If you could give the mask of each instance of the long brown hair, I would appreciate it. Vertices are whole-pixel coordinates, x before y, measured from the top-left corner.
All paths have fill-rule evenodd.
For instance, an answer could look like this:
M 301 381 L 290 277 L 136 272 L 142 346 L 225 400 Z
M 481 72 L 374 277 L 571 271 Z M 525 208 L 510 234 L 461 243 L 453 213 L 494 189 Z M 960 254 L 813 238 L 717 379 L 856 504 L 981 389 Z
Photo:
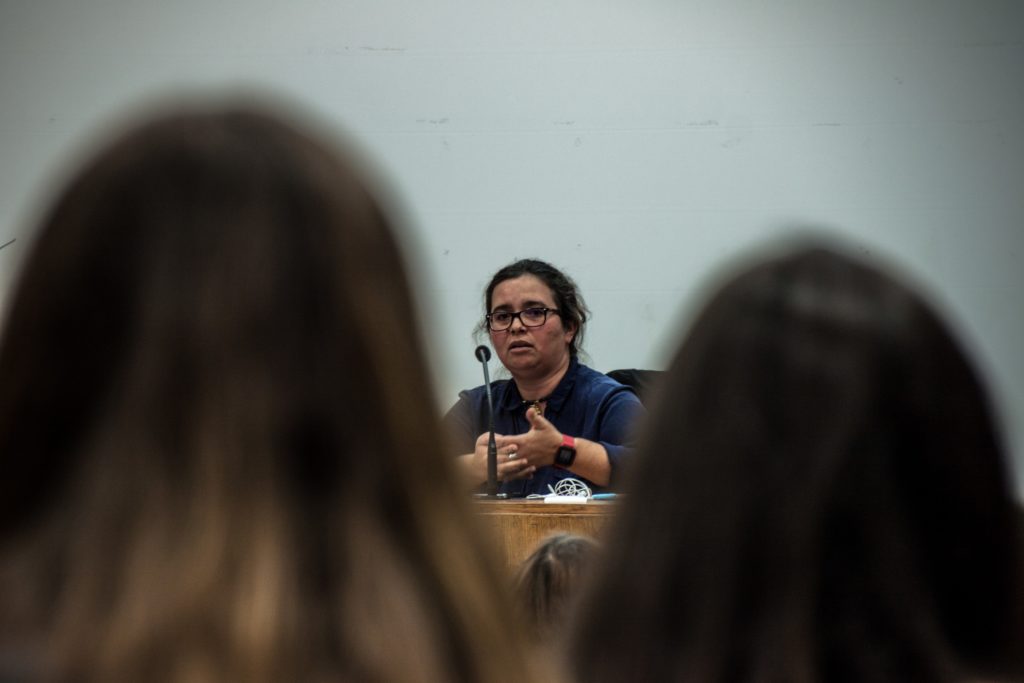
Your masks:
M 257 105 L 185 109 L 151 119 L 106 146 L 76 174 L 45 218 L 11 303 L 0 352 L 0 625 L 0 646 L 10 651 L 36 633 L 30 666 L 57 680 L 211 681 L 216 680 L 515 681 L 531 670 L 508 616 L 495 563 L 482 551 L 444 450 L 409 289 L 393 230 L 352 164 L 316 135 Z
M 627 497 L 608 543 L 608 564 L 582 611 L 571 660 L 583 681 L 935 681 L 1019 674 L 1022 602 L 1020 533 L 1005 457 L 982 383 L 952 334 L 918 295 L 879 270 L 832 248 L 809 246 L 752 266 L 728 282 L 702 310 L 659 387 Z

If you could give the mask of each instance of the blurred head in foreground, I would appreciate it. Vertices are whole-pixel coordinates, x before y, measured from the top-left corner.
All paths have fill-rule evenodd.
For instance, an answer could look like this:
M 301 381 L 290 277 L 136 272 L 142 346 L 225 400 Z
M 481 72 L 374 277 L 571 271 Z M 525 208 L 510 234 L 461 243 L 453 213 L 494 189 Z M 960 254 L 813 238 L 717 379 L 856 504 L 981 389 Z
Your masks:
M 572 659 L 582 680 L 789 681 L 940 681 L 1003 675 L 1018 676 L 1022 591 L 1016 513 L 1004 457 L 985 392 L 973 367 L 951 332 L 919 296 L 887 274 L 832 249 L 804 246 L 746 269 L 725 284 L 699 314 L 660 387 L 630 491 L 608 544 L 608 564 L 583 613 Z
M 590 574 L 599 552 L 599 546 L 592 538 L 571 534 L 557 534 L 546 538 L 521 565 L 516 580 L 517 604 L 524 614 L 526 623 L 537 640 L 545 644 L 563 640 L 571 611 L 585 578 Z
M 413 306 L 393 230 L 350 161 L 289 118 L 246 104 L 221 108 L 195 107 L 153 117 L 107 145 L 74 175 L 45 218 L 9 308 L 0 353 L 0 665 L 64 681 L 226 681 L 338 680 L 443 681 L 519 680 L 528 667 L 504 620 L 509 602 L 494 596 L 499 576 L 478 546 L 442 446 Z

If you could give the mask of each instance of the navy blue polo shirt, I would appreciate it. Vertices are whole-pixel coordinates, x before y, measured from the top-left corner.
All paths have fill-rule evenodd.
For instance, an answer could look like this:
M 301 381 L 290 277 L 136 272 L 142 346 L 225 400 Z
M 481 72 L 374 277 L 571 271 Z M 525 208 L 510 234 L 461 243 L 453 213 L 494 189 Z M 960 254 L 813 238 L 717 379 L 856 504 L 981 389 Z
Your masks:
M 611 479 L 608 487 L 599 487 L 568 470 L 548 466 L 539 468 L 531 478 L 500 483 L 499 490 L 512 496 L 524 496 L 532 493 L 547 494 L 560 479 L 571 477 L 582 480 L 595 491 L 613 490 L 622 467 L 634 450 L 633 431 L 636 420 L 645 411 L 633 390 L 582 364 L 574 357 L 566 373 L 546 403 L 543 415 L 563 434 L 594 441 L 603 445 L 609 457 L 611 468 Z M 460 393 L 458 402 L 445 415 L 444 422 L 461 454 L 473 452 L 478 437 L 489 429 L 485 386 L 481 386 Z M 523 434 L 531 429 L 523 400 L 513 380 L 499 380 L 491 383 L 494 406 L 495 433 L 503 435 Z

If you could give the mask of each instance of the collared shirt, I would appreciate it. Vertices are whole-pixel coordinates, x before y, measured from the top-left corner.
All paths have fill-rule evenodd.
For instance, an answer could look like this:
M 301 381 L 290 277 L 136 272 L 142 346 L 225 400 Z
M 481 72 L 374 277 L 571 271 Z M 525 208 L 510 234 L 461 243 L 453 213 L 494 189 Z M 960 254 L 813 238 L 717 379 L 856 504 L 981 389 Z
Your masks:
M 601 373 L 581 364 L 573 357 L 565 374 L 544 405 L 544 417 L 563 434 L 600 443 L 608 454 L 611 470 L 610 484 L 606 487 L 598 487 L 569 470 L 548 466 L 538 468 L 531 478 L 501 482 L 499 490 L 512 496 L 524 496 L 532 493 L 547 494 L 559 480 L 569 477 L 581 479 L 594 491 L 613 490 L 622 467 L 633 451 L 633 427 L 636 420 L 645 410 L 632 390 Z M 477 437 L 488 431 L 488 416 L 485 386 L 481 386 L 459 393 L 459 399 L 443 419 L 456 442 L 458 453 L 474 452 Z M 527 407 L 513 380 L 500 380 L 490 383 L 494 405 L 494 426 L 496 434 L 513 435 L 529 432 L 530 424 L 526 416 Z

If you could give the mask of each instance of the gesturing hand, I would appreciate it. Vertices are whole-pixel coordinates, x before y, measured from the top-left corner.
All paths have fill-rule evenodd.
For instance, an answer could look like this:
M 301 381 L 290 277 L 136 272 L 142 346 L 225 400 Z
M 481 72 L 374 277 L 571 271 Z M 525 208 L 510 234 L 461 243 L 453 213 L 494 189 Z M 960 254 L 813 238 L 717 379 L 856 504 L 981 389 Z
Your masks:
M 497 456 L 497 479 L 501 481 L 517 479 L 532 475 L 536 468 L 527 461 L 516 456 L 516 445 L 507 442 L 508 437 L 496 434 L 495 438 L 498 449 Z M 489 434 L 485 432 L 479 436 L 476 442 L 473 457 L 480 481 L 487 481 L 487 454 L 489 438 Z
M 562 443 L 562 434 L 538 411 L 532 407 L 526 410 L 526 416 L 531 426 L 530 430 L 524 434 L 502 437 L 500 444 L 506 448 L 515 448 L 515 458 L 525 460 L 534 468 L 553 464 L 556 451 Z

